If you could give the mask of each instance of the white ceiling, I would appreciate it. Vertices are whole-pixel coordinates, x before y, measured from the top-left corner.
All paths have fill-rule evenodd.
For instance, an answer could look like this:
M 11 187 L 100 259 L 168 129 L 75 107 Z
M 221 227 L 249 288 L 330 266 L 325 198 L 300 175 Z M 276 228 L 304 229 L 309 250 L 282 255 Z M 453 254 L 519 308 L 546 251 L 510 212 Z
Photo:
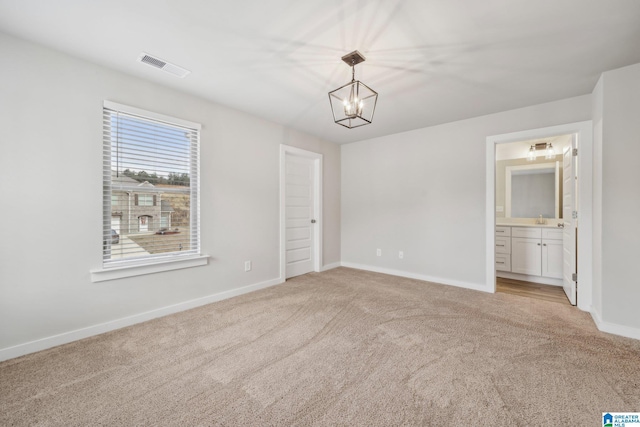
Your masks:
M 209 99 L 338 143 L 345 143 L 589 93 L 601 72 L 640 62 L 640 1 L 636 0 L 265 0 L 108 0 L 0 0 L 0 31 L 49 46 L 96 63 Z M 339 57 L 356 49 L 362 52 L 368 61 L 356 67 L 356 77 L 380 93 L 373 124 L 352 130 L 333 124 L 327 93 L 350 80 L 350 70 Z M 143 51 L 193 71 L 182 80 L 135 61 Z

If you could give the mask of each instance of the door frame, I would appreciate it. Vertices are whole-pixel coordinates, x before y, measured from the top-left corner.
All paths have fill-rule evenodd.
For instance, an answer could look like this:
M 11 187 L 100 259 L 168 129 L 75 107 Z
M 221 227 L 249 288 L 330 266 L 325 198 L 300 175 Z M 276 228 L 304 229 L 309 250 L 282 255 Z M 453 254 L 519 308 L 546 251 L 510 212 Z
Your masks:
M 579 287 L 577 302 L 577 307 L 585 311 L 591 311 L 593 286 L 593 197 L 592 193 L 593 185 L 593 129 L 592 120 L 490 136 L 486 137 L 486 281 L 489 291 L 495 292 L 496 286 L 495 263 L 495 223 L 496 217 L 495 202 L 496 145 L 500 144 L 548 137 L 565 134 L 578 134 L 578 202 L 577 206 L 579 226 L 577 234 L 578 238 L 577 250 L 578 254 L 578 264 L 577 271 Z
M 323 192 L 322 194 L 323 171 L 323 155 L 318 153 L 313 152 L 283 144 L 280 144 L 280 240 L 280 282 L 286 281 L 286 215 L 285 202 L 286 180 L 286 156 L 290 155 L 307 158 L 314 160 L 314 215 L 317 225 L 314 230 L 314 247 L 313 270 L 320 273 L 322 265 L 322 248 L 323 250 L 322 237 L 323 233 L 322 206 Z

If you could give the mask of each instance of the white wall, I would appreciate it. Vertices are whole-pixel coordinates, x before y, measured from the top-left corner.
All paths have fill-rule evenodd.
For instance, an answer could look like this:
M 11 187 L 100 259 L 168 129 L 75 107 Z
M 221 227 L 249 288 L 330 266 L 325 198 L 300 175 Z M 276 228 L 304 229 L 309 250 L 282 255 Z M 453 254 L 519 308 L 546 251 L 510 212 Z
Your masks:
M 349 144 L 342 147 L 342 256 L 343 264 L 437 281 L 441 283 L 457 285 L 490 291 L 494 285 L 485 283 L 486 240 L 485 235 L 485 149 L 487 136 L 589 120 L 591 113 L 591 95 L 573 98 L 446 124 Z M 382 257 L 376 257 L 376 248 L 382 249 Z M 404 258 L 399 260 L 398 251 L 404 251 Z
M 603 73 L 597 94 L 594 109 L 601 110 L 601 161 L 602 185 L 601 195 L 601 248 L 602 258 L 601 281 L 598 285 L 602 297 L 601 318 L 606 324 L 635 329 L 635 337 L 640 339 L 640 316 L 638 315 L 640 298 L 640 278 L 637 267 L 640 256 L 640 169 L 637 164 L 640 157 L 640 64 L 634 65 Z
M 340 262 L 340 147 L 279 125 L 65 55 L 52 50 L 0 34 L 0 57 L 4 58 L 0 73 L 0 204 L 0 356 L 20 354 L 20 346 L 29 342 L 93 326 L 254 284 L 270 282 L 279 277 L 279 144 L 284 143 L 324 154 L 324 247 L 324 265 Z M 203 124 L 201 139 L 201 202 L 202 250 L 212 257 L 207 266 L 91 284 L 89 270 L 101 267 L 102 181 L 102 102 L 106 99 Z M 246 274 L 243 268 L 245 259 L 253 261 L 253 270 Z

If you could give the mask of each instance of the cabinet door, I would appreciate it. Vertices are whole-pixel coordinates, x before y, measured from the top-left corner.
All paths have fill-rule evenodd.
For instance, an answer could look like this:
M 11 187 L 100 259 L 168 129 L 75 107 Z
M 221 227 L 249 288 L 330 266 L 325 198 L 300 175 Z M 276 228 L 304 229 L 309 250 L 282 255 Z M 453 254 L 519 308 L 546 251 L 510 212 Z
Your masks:
M 542 260 L 541 251 L 541 239 L 533 238 L 526 238 L 512 237 L 511 246 L 512 255 L 511 260 L 511 264 L 512 272 L 523 274 L 541 276 L 541 264 Z
M 554 240 L 542 239 L 542 276 L 561 279 L 563 276 L 563 240 Z

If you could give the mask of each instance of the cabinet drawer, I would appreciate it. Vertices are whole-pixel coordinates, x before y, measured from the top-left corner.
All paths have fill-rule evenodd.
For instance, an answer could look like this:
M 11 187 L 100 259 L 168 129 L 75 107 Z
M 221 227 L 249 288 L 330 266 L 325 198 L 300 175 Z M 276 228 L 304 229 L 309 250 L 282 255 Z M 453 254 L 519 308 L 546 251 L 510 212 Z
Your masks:
M 511 227 L 497 226 L 495 228 L 495 233 L 496 237 L 501 236 L 510 236 L 511 234 Z
M 495 250 L 496 254 L 510 254 L 511 252 L 511 238 L 509 237 L 496 237 L 495 240 Z
M 507 254 L 496 254 L 495 259 L 495 266 L 496 270 L 503 271 L 511 271 L 511 256 Z
M 559 228 L 556 229 L 544 228 L 542 230 L 542 238 L 545 239 L 549 239 L 562 240 L 563 238 L 563 229 Z
M 532 227 L 512 227 L 512 237 L 531 238 L 541 238 L 541 229 Z

